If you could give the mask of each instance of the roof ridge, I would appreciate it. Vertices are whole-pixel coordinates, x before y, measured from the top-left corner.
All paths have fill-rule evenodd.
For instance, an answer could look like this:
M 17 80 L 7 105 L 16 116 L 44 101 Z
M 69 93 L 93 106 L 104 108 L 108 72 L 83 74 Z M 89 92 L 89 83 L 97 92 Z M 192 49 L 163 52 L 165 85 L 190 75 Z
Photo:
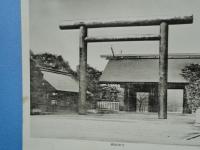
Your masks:
M 157 59 L 159 58 L 159 54 L 115 54 L 115 56 L 109 55 L 101 55 L 102 58 L 111 59 L 132 59 L 130 58 L 135 59 Z M 200 59 L 200 53 L 169 53 L 168 56 L 169 59 Z
M 65 75 L 74 77 L 73 76 L 72 74 L 65 71 L 61 71 L 53 69 L 40 66 L 39 65 L 39 69 L 42 71 L 44 71 L 54 73 Z

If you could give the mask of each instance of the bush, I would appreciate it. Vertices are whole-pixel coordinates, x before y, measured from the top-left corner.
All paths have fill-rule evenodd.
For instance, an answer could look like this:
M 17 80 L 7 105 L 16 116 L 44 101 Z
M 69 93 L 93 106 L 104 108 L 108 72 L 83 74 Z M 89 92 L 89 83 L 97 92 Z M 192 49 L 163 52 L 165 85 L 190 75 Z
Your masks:
M 186 87 L 188 102 L 187 104 L 189 108 L 192 112 L 195 112 L 198 107 L 200 107 L 200 64 L 188 64 L 190 65 L 186 65 L 182 70 L 182 74 L 181 74 L 189 83 Z

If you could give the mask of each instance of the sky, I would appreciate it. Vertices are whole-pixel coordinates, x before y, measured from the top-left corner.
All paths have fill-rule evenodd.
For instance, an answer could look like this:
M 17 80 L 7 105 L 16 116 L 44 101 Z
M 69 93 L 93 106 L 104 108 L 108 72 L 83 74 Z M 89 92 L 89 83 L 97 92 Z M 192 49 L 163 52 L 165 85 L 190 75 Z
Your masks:
M 59 24 L 65 20 L 69 21 L 100 20 L 123 20 L 165 17 L 167 16 L 171 17 L 178 16 L 194 15 L 194 23 L 186 25 L 174 25 L 169 27 L 169 53 L 200 53 L 200 27 L 200 0 L 30 0 L 29 9 L 30 7 L 30 48 L 35 54 L 47 52 L 58 55 L 62 55 L 65 60 L 69 62 L 70 66 L 75 70 L 79 60 L 79 30 L 66 30 L 64 31 L 59 29 Z M 116 42 L 94 43 L 88 44 L 88 64 L 100 70 L 104 69 L 108 61 L 99 56 L 103 54 L 111 54 L 111 45 L 115 54 L 158 54 L 159 50 L 159 43 L 156 41 L 136 42 L 133 41 L 129 42 Z M 93 29 L 89 29 L 89 35 L 94 36 L 130 36 L 136 34 L 159 34 L 159 26 L 150 26 L 146 27 L 105 28 Z

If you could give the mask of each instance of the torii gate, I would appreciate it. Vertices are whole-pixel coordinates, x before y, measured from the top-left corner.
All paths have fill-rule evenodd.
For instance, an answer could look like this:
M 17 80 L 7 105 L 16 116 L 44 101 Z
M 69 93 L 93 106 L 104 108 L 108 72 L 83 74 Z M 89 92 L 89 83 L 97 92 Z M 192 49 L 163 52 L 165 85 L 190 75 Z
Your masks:
M 159 91 L 158 96 L 159 100 L 159 104 L 158 119 L 167 119 L 167 86 L 168 80 L 167 82 L 168 74 L 168 26 L 171 25 L 185 24 L 189 24 L 193 23 L 193 16 L 183 16 L 185 17 L 161 18 L 156 19 L 136 20 L 119 21 L 93 22 L 77 22 L 73 23 L 65 22 L 59 26 L 61 30 L 80 29 L 79 48 L 79 57 L 80 55 L 79 62 L 80 69 L 79 88 L 79 95 L 78 110 L 79 114 L 86 114 L 86 107 L 85 105 L 86 101 L 87 81 L 86 77 L 87 69 L 87 43 L 92 42 L 102 42 L 125 41 L 153 41 L 157 40 L 160 41 L 159 48 Z M 159 24 L 160 28 L 160 35 L 144 35 L 128 37 L 87 37 L 88 28 L 95 28 L 114 27 L 118 27 L 139 26 L 154 26 Z

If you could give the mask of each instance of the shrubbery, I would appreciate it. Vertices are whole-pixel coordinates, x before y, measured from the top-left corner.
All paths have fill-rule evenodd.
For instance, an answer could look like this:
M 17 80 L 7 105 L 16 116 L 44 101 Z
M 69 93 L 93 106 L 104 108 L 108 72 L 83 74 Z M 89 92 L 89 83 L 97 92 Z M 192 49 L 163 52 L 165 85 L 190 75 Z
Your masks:
M 191 111 L 195 112 L 198 107 L 200 107 L 200 64 L 190 64 L 186 66 L 184 66 L 186 67 L 182 69 L 182 75 L 188 82 L 189 80 L 189 84 L 186 86 L 188 102 L 188 106 Z

